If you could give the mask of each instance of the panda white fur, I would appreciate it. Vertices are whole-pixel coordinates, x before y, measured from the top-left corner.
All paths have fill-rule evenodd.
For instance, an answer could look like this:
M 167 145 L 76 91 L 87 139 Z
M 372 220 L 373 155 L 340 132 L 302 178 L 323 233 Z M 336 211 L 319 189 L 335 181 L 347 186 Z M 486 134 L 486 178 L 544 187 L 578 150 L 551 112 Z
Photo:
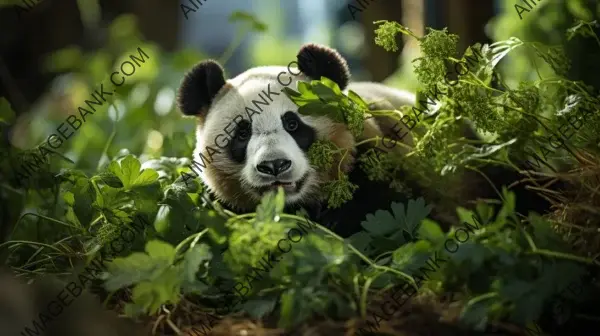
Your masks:
M 406 197 L 390 189 L 388 183 L 370 182 L 360 168 L 356 169 L 356 158 L 372 145 L 359 146 L 345 157 L 341 167 L 349 174 L 350 181 L 359 186 L 352 199 L 340 209 L 330 210 L 324 206 L 326 199 L 322 191 L 323 183 L 335 177 L 341 155 L 335 158 L 331 171 L 321 171 L 310 165 L 307 154 L 310 145 L 319 139 L 329 139 L 340 148 L 349 148 L 362 139 L 382 135 L 394 138 L 394 134 L 406 134 L 401 140 L 410 147 L 413 140 L 406 126 L 389 117 L 378 117 L 365 120 L 363 137 L 355 139 L 344 124 L 334 122 L 327 117 L 299 115 L 297 106 L 281 91 L 285 85 L 297 90 L 296 83 L 326 77 L 337 83 L 342 90 L 352 90 L 368 101 L 384 101 L 375 108 L 396 109 L 403 105 L 412 105 L 416 102 L 414 94 L 390 88 L 380 84 L 364 82 L 349 83 L 350 75 L 346 62 L 338 52 L 325 46 L 306 44 L 298 52 L 298 69 L 288 67 L 272 66 L 252 68 L 227 81 L 222 68 L 215 60 L 203 61 L 190 70 L 183 80 L 179 89 L 178 104 L 183 114 L 197 117 L 196 147 L 193 159 L 201 164 L 197 172 L 213 197 L 235 212 L 253 212 L 264 193 L 282 186 L 286 193 L 286 208 L 292 211 L 300 207 L 306 208 L 313 219 L 325 225 L 341 224 L 334 230 L 344 236 L 360 230 L 360 223 L 367 214 L 388 206 L 393 201 L 405 201 Z M 393 151 L 401 151 L 403 147 L 398 145 Z M 419 189 L 418 184 L 410 187 Z

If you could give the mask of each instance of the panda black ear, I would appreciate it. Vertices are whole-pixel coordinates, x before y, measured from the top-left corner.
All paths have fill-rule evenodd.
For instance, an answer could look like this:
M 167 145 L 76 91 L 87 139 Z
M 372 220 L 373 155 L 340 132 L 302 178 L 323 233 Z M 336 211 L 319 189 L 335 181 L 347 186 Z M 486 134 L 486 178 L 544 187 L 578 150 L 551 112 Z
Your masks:
M 334 49 L 321 45 L 310 43 L 302 46 L 297 56 L 300 71 L 312 79 L 319 79 L 323 76 L 333 80 L 343 91 L 349 83 L 350 75 L 350 71 L 345 59 Z
M 195 65 L 185 76 L 180 85 L 178 96 L 178 104 L 180 109 L 184 115 L 201 115 L 207 111 L 217 93 L 224 86 L 226 82 L 223 69 L 220 64 L 213 60 L 205 60 Z

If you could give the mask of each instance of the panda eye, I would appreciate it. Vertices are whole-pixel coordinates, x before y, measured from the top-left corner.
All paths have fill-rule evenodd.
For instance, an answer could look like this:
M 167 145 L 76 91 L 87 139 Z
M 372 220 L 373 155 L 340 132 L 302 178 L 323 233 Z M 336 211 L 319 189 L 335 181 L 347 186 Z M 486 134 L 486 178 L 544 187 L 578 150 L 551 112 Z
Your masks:
M 250 135 L 250 131 L 247 129 L 242 129 L 238 132 L 237 137 L 238 139 L 242 141 L 245 141 L 249 139 Z
M 299 125 L 298 121 L 295 119 L 289 119 L 285 121 L 285 129 L 290 132 L 296 131 Z
M 250 137 L 251 136 L 250 125 L 243 123 L 245 124 L 240 124 L 236 136 L 240 141 L 247 141 Z

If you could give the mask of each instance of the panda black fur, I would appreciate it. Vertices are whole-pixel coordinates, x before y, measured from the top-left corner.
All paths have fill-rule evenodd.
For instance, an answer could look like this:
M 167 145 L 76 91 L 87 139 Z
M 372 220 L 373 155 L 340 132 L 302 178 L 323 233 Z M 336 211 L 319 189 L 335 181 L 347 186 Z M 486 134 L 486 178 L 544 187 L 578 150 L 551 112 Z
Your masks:
M 284 186 L 286 193 L 286 211 L 293 211 L 301 207 L 309 212 L 311 219 L 324 225 L 333 226 L 338 234 L 347 236 L 360 230 L 360 223 L 368 213 L 387 207 L 394 201 L 405 202 L 408 197 L 391 189 L 388 183 L 370 181 L 362 170 L 357 168 L 356 158 L 373 145 L 367 144 L 359 146 L 343 159 L 341 166 L 349 175 L 350 181 L 359 187 L 351 200 L 338 209 L 329 210 L 326 206 L 326 195 L 322 195 L 322 183 L 336 177 L 340 155 L 335 157 L 331 171 L 319 171 L 310 165 L 307 155 L 308 147 L 318 139 L 328 139 L 341 148 L 351 148 L 361 140 L 379 135 L 394 138 L 392 133 L 406 134 L 401 141 L 411 148 L 414 140 L 405 125 L 389 117 L 366 118 L 362 137 L 355 139 L 345 125 L 322 116 L 305 116 L 297 113 L 298 107 L 282 92 L 283 86 L 279 76 L 282 72 L 296 74 L 287 85 L 296 90 L 296 83 L 326 77 L 336 82 L 342 91 L 352 90 L 368 101 L 385 101 L 385 109 L 397 109 L 403 105 L 415 105 L 414 94 L 390 88 L 380 84 L 365 82 L 349 83 L 350 75 L 346 61 L 334 49 L 314 44 L 309 44 L 302 47 L 298 54 L 298 69 L 275 66 L 258 67 L 250 69 L 232 79 L 226 80 L 222 66 L 211 60 L 201 62 L 191 69 L 183 80 L 179 91 L 178 102 L 183 114 L 197 117 L 196 147 L 193 159 L 200 161 L 200 152 L 211 162 L 200 172 L 200 176 L 213 197 L 235 212 L 253 212 L 265 191 L 276 188 L 275 182 L 290 183 Z M 235 129 L 231 138 L 223 136 L 224 130 L 234 120 Z M 421 193 L 421 188 L 407 177 L 407 186 Z M 404 152 L 404 146 L 395 146 L 391 151 Z M 443 215 L 433 214 L 434 219 L 443 220 Z M 251 108 L 260 113 L 248 113 L 247 107 Z M 507 171 L 503 170 L 500 175 L 506 178 Z M 382 109 L 381 104 L 371 109 Z M 476 186 L 480 183 L 472 180 Z

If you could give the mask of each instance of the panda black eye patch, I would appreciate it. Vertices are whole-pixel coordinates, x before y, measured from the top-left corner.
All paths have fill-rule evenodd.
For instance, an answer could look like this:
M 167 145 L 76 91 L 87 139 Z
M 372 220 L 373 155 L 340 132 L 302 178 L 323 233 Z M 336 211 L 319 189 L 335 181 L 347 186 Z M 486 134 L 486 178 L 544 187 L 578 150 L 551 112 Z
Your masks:
M 251 127 L 251 123 L 245 120 L 241 120 L 238 124 L 236 128 L 235 134 L 230 143 L 229 149 L 231 157 L 235 162 L 241 163 L 245 160 L 246 154 L 246 149 L 252 133 Z
M 297 114 L 291 111 L 287 111 L 281 118 L 282 124 L 284 128 L 294 139 L 298 145 L 305 153 L 315 140 L 316 134 L 315 130 L 311 127 L 303 122 L 302 121 Z

